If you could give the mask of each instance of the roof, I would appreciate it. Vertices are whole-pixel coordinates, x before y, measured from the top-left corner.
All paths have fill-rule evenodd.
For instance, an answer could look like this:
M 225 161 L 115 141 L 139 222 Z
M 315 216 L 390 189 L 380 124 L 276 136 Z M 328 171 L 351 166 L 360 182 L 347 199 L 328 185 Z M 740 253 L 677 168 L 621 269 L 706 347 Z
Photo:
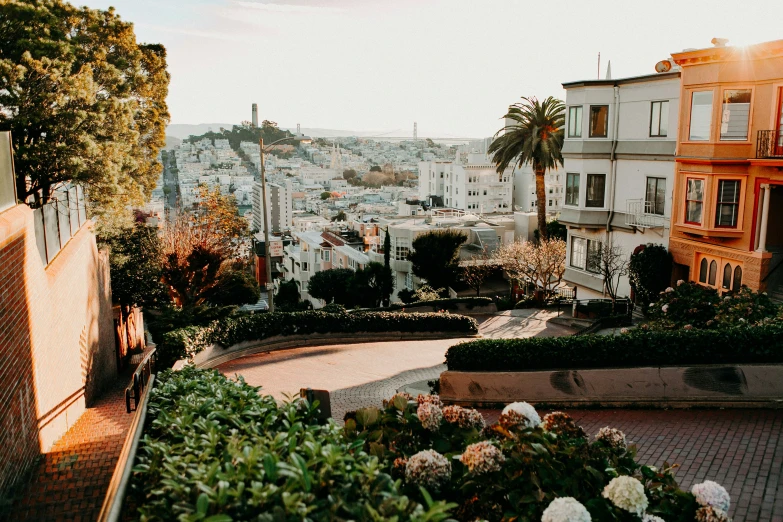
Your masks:
M 769 58 L 778 58 L 783 57 L 783 40 L 776 40 L 745 46 L 717 46 L 700 49 L 687 49 L 676 53 L 672 53 L 672 58 L 676 64 L 685 66 L 716 62 L 751 60 L 757 60 Z
M 360 264 L 365 264 L 369 263 L 369 257 L 364 253 L 350 247 L 346 246 L 337 246 L 333 249 L 343 254 Z
M 299 232 L 295 235 L 300 238 L 300 240 L 315 246 L 319 246 L 323 242 L 323 238 L 320 232 L 309 231 L 307 232 Z
M 562 86 L 566 89 L 578 87 L 599 86 L 611 86 L 627 84 L 640 83 L 651 81 L 666 80 L 678 78 L 682 75 L 680 71 L 671 71 L 664 73 L 654 73 L 650 74 L 616 79 L 606 79 L 584 80 L 563 83 Z

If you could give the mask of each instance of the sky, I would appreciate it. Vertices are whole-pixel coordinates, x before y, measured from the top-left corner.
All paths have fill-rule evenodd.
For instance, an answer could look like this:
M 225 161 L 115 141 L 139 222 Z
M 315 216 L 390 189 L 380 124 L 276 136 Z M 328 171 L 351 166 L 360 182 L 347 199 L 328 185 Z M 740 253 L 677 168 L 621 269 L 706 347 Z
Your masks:
M 252 103 L 259 103 L 260 120 L 269 119 L 284 127 L 344 129 L 411 136 L 415 120 L 419 137 L 481 137 L 493 135 L 501 126 L 506 107 L 524 96 L 565 98 L 562 82 L 597 78 L 597 55 L 600 51 L 602 78 L 611 59 L 612 78 L 653 73 L 655 63 L 683 49 L 710 47 L 712 37 L 728 38 L 731 46 L 783 39 L 783 0 L 726 1 L 722 0 L 594 0 L 533 2 L 526 0 L 84 0 L 89 7 L 105 9 L 113 5 L 122 18 L 134 23 L 138 41 L 163 44 L 167 49 L 171 81 L 168 100 L 172 123 L 189 124 L 249 121 Z

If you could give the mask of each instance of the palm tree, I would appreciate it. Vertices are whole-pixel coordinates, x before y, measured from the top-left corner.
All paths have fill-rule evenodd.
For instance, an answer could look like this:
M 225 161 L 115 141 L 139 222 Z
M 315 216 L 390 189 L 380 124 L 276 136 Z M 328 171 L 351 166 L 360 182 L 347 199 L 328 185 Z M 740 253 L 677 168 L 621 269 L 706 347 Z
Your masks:
M 523 97 L 522 102 L 513 104 L 505 115 L 506 125 L 497 133 L 487 152 L 494 155 L 492 159 L 497 166 L 497 172 L 502 174 L 511 163 L 521 167 L 531 162 L 535 174 L 538 220 L 538 227 L 541 239 L 547 238 L 546 223 L 546 200 L 544 175 L 547 169 L 556 168 L 564 164 L 561 152 L 564 138 L 565 108 L 563 101 L 550 96 L 540 103 L 536 98 Z

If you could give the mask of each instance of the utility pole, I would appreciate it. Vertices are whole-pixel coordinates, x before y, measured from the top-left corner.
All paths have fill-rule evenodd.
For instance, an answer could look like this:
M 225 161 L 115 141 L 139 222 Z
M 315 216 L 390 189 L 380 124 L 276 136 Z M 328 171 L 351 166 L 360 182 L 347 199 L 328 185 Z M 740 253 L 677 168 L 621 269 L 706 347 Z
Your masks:
M 266 186 L 264 148 L 263 138 L 259 138 L 260 152 L 260 172 L 262 188 L 263 212 L 263 217 L 265 244 L 265 263 L 269 312 L 274 312 L 274 288 L 272 283 L 271 256 L 270 238 L 268 218 L 268 203 Z

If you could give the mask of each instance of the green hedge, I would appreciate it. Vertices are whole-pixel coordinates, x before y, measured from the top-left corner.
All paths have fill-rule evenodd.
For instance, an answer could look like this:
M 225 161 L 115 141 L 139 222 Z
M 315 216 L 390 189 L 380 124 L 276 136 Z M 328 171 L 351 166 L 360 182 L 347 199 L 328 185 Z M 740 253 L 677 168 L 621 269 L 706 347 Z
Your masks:
M 493 304 L 493 299 L 486 297 L 463 297 L 459 298 L 448 298 L 425 301 L 421 301 L 409 303 L 396 303 L 384 308 L 366 309 L 362 311 L 391 311 L 427 307 L 431 307 L 433 311 L 444 310 L 452 310 L 457 308 L 459 304 L 464 304 L 469 310 L 478 306 L 487 306 Z
M 403 494 L 398 483 L 382 470 L 379 459 L 363 451 L 363 443 L 349 440 L 335 424 L 318 425 L 315 405 L 302 401 L 280 404 L 272 397 L 260 395 L 258 389 L 240 381 L 232 381 L 215 371 L 198 370 L 190 366 L 179 372 L 162 372 L 150 394 L 147 420 L 134 465 L 130 492 L 123 511 L 129 519 L 153 520 L 212 521 L 249 520 L 263 521 L 308 520 L 316 521 L 353 520 L 359 521 L 384 520 L 439 522 L 447 518 L 448 503 L 434 501 L 428 507 Z
M 484 339 L 467 342 L 450 347 L 445 355 L 449 371 L 513 371 L 546 370 L 709 364 L 783 363 L 783 322 L 769 325 L 753 327 L 738 327 L 721 330 L 645 331 L 638 328 L 627 334 L 616 336 L 593 335 L 514 339 Z
M 329 313 L 317 311 L 285 313 L 267 313 L 225 318 L 215 321 L 208 326 L 183 328 L 163 335 L 157 346 L 160 364 L 164 367 L 169 367 L 178 359 L 191 357 L 208 346 L 216 344 L 226 348 L 241 342 L 262 340 L 274 336 L 338 333 L 417 332 L 442 332 L 472 335 L 479 331 L 475 319 L 459 315 L 431 313 L 411 314 L 388 312 Z

